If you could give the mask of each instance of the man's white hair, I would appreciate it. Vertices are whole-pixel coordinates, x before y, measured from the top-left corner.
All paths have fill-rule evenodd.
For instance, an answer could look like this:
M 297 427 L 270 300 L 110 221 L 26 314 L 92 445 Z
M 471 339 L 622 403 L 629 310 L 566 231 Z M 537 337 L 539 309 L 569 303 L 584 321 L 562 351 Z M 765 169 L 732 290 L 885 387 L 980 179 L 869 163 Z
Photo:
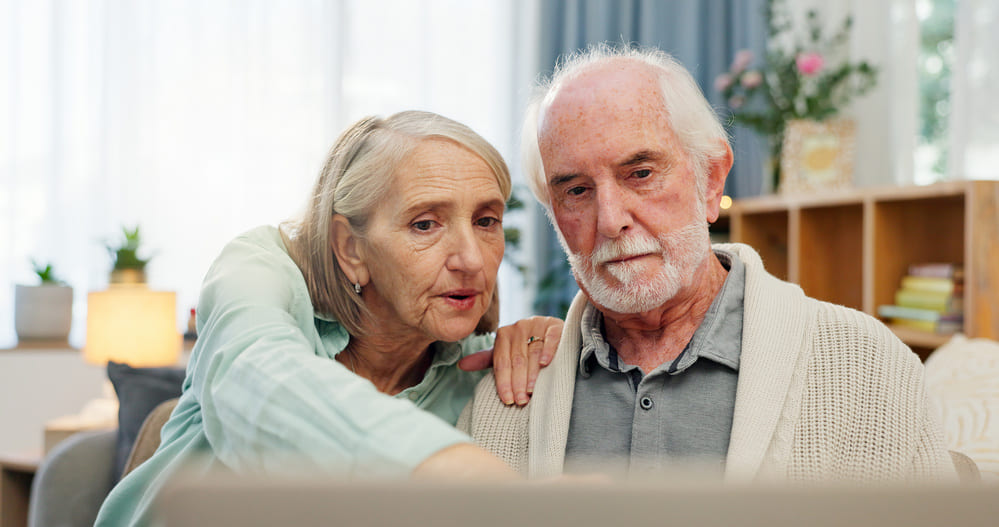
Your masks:
M 728 140 L 726 132 L 717 115 L 688 71 L 670 55 L 657 48 L 639 48 L 599 44 L 563 57 L 557 65 L 551 78 L 540 83 L 527 109 L 522 131 L 521 155 L 529 187 L 551 216 L 552 205 L 538 143 L 538 129 L 540 120 L 558 89 L 565 83 L 591 68 L 613 60 L 634 60 L 648 65 L 658 75 L 661 94 L 670 129 L 676 134 L 681 146 L 690 159 L 695 173 L 698 197 L 703 199 L 706 189 L 707 168 L 711 159 L 725 155 Z

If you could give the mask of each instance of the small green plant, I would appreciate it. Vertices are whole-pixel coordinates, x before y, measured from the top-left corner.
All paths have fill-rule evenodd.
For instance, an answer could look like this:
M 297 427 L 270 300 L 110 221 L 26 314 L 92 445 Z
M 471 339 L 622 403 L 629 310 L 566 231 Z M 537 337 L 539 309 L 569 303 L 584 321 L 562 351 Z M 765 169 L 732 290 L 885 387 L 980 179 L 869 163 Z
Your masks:
M 123 240 L 116 246 L 109 244 L 105 244 L 111 256 L 113 265 L 113 270 L 132 270 L 143 271 L 151 258 L 140 258 L 137 254 L 141 244 L 140 227 L 136 226 L 131 230 L 123 226 Z
M 515 227 L 504 227 L 504 234 L 505 242 L 508 250 L 505 253 L 504 258 L 510 263 L 523 275 L 527 272 L 527 268 L 522 262 L 518 262 L 513 253 L 518 253 L 521 242 L 521 232 L 519 228 Z M 520 188 L 516 186 L 506 204 L 506 212 L 524 209 L 524 203 L 518 196 Z
M 34 273 L 40 278 L 42 285 L 59 285 L 63 283 L 63 281 L 56 277 L 54 273 L 52 264 L 47 262 L 44 266 L 33 259 L 32 258 L 31 263 Z

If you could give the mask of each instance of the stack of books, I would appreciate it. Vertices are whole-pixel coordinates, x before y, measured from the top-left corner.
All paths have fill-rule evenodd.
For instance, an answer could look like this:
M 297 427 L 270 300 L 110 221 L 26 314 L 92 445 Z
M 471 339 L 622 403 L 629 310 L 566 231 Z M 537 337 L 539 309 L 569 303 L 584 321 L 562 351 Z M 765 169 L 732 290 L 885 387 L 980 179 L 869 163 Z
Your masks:
M 894 304 L 878 306 L 878 314 L 894 325 L 939 334 L 948 334 L 960 331 L 963 324 L 963 269 L 959 264 L 949 263 L 921 263 L 910 265 L 907 275 L 902 278 L 901 287 L 896 291 Z

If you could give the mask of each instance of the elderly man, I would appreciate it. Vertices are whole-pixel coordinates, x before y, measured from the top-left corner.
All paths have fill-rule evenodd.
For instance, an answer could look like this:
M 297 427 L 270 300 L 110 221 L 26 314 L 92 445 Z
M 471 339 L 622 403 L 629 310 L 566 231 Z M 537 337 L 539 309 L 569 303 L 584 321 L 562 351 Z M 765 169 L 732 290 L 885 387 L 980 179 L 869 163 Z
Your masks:
M 531 403 L 525 408 L 503 406 L 488 376 L 458 423 L 481 444 L 530 478 L 598 470 L 633 475 L 693 463 L 721 471 L 727 480 L 862 480 L 954 478 L 954 467 L 926 402 L 920 360 L 881 323 L 862 313 L 806 297 L 800 288 L 767 274 L 758 254 L 746 245 L 709 245 L 708 224 L 718 218 L 720 199 L 733 156 L 722 126 L 686 69 L 659 50 L 595 48 L 566 60 L 530 108 L 524 129 L 523 149 L 531 188 L 553 220 L 581 291 L 571 306 L 554 363 L 540 374 Z

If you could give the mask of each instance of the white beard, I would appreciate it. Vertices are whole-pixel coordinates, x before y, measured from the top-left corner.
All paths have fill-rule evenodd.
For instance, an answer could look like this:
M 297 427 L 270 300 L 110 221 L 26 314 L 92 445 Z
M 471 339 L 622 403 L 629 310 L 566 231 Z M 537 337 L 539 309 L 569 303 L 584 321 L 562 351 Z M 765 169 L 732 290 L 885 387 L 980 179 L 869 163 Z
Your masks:
M 596 247 L 589 257 L 571 252 L 558 229 L 559 240 L 566 252 L 575 277 L 582 285 L 594 303 L 617 313 L 639 313 L 652 310 L 663 305 L 673 298 L 679 291 L 692 283 L 696 271 L 709 252 L 710 244 L 707 222 L 697 221 L 675 231 L 661 234 L 658 238 L 642 235 L 607 241 Z M 646 254 L 661 254 L 662 266 L 651 274 L 642 272 L 644 265 L 638 262 L 604 263 L 624 256 Z

